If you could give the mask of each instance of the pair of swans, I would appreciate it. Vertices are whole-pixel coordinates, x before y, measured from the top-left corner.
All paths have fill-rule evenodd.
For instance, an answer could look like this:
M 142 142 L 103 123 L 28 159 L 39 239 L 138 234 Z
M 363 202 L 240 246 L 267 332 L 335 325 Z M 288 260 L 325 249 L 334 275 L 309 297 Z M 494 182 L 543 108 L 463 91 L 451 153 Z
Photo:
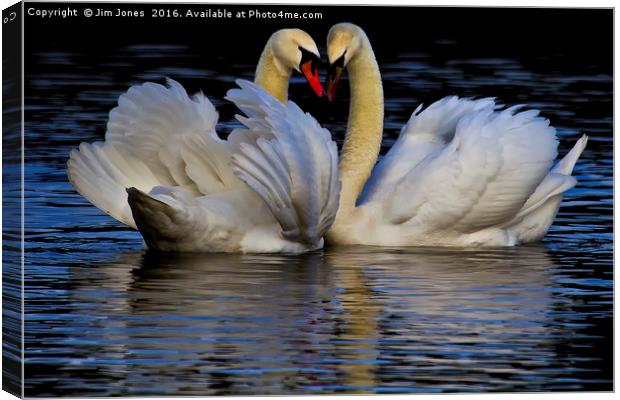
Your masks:
M 324 236 L 329 243 L 392 246 L 434 245 L 455 246 L 506 246 L 539 240 L 551 226 L 564 192 L 577 183 L 570 173 L 588 141 L 584 135 L 567 155 L 552 167 L 558 151 L 555 130 L 535 110 L 519 112 L 518 106 L 502 110 L 492 99 L 473 100 L 450 97 L 437 101 L 423 111 L 418 106 L 388 154 L 376 165 L 383 133 L 383 92 L 379 68 L 367 35 L 356 25 L 345 23 L 334 25 L 328 34 L 327 53 L 331 69 L 325 95 L 333 101 L 343 69 L 348 69 L 351 92 L 349 119 L 340 159 L 329 132 L 287 99 L 288 83 L 293 70 L 302 72 L 318 97 L 324 94 L 315 64 L 320 57 L 314 40 L 302 30 L 287 29 L 276 32 L 266 44 L 256 70 L 255 83 L 238 81 L 240 89 L 231 89 L 226 96 L 247 116 L 237 118 L 245 127 L 236 129 L 223 141 L 214 130 L 218 113 L 202 93 L 190 98 L 179 84 L 170 80 L 167 87 L 149 82 L 131 89 L 119 99 L 119 106 L 111 111 L 104 143 L 83 144 L 71 153 L 68 168 L 70 180 L 82 195 L 118 220 L 140 231 L 149 247 L 165 251 L 252 252 L 302 252 L 321 248 Z

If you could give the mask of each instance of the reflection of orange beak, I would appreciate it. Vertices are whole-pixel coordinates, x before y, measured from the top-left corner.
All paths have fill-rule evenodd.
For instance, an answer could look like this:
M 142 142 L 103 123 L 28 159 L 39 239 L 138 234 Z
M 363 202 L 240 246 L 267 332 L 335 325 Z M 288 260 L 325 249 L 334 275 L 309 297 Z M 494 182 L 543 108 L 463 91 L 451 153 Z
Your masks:
M 315 93 L 318 97 L 322 97 L 324 94 L 324 90 L 319 78 L 318 69 L 313 66 L 313 61 L 309 60 L 301 65 L 301 70 L 307 81 Z
M 328 79 L 326 83 L 327 89 L 326 94 L 329 101 L 333 103 L 342 73 L 343 69 L 342 67 L 332 66 L 328 75 Z

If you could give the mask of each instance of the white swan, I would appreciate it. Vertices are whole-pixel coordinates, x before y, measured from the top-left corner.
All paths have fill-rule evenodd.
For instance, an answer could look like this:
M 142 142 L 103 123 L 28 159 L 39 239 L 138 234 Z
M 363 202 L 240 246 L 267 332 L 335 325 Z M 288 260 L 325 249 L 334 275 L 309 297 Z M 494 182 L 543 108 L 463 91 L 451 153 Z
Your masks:
M 587 138 L 585 134 L 564 158 L 551 168 L 557 153 L 557 141 L 554 128 L 534 110 L 519 112 L 517 107 L 501 110 L 492 99 L 471 100 L 454 97 L 445 98 L 422 110 L 418 107 L 402 130 L 396 143 L 375 168 L 382 137 L 384 108 L 381 76 L 370 42 L 361 28 L 348 22 L 333 26 L 328 35 L 327 50 L 330 67 L 330 82 L 326 89 L 329 100 L 333 99 L 341 72 L 346 67 L 349 72 L 351 97 L 348 124 L 339 167 L 342 186 L 339 210 L 334 224 L 326 236 L 328 243 L 395 246 L 430 245 L 459 246 L 507 246 L 539 240 L 548 230 L 559 207 L 563 193 L 575 185 L 577 180 L 570 176 L 576 162 L 586 145 Z
M 266 44 L 256 71 L 256 83 L 267 89 L 276 99 L 251 82 L 237 81 L 241 89 L 230 90 L 226 96 L 248 116 L 238 118 L 247 128 L 234 130 L 227 140 L 220 139 L 215 130 L 218 116 L 211 102 L 201 93 L 190 98 L 180 84 L 169 79 L 167 87 L 152 82 L 133 87 L 119 99 L 119 106 L 111 111 L 104 142 L 84 143 L 71 153 L 68 163 L 68 175 L 75 188 L 93 204 L 123 223 L 140 231 L 149 247 L 163 251 L 206 252 L 302 252 L 320 248 L 323 243 L 322 237 L 334 219 L 338 205 L 337 149 L 328 132 L 294 103 L 286 101 L 290 75 L 293 69 L 302 71 L 317 94 L 323 93 L 313 61 L 318 58 L 318 51 L 312 38 L 301 30 L 277 31 Z

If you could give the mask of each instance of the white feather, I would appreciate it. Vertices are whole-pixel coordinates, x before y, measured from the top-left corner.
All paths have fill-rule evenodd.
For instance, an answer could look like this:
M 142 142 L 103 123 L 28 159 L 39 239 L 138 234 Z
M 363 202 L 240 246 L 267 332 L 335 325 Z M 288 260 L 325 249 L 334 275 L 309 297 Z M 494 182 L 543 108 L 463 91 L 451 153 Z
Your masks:
M 322 128 L 314 118 L 304 112 L 293 102 L 282 104 L 250 82 L 238 81 L 240 88 L 229 91 L 227 98 L 234 102 L 249 117 L 240 119 L 248 129 L 235 131 L 239 151 L 233 156 L 233 169 L 239 178 L 245 182 L 257 192 L 270 208 L 283 229 L 283 236 L 289 240 L 311 243 L 322 237 L 333 221 L 337 210 L 340 185 L 337 176 L 337 149 L 328 131 Z
M 571 152 L 551 170 L 552 163 L 557 154 L 557 140 L 554 128 L 534 110 L 519 112 L 521 105 L 502 110 L 491 99 L 471 100 L 449 97 L 436 102 L 420 113 L 418 108 L 402 131 L 396 143 L 376 167 L 367 183 L 349 226 L 352 236 L 351 242 L 385 245 L 511 245 L 540 239 L 546 232 L 552 222 L 564 192 L 574 186 L 576 182 L 570 175 L 574 165 L 586 145 L 586 137 L 582 138 Z

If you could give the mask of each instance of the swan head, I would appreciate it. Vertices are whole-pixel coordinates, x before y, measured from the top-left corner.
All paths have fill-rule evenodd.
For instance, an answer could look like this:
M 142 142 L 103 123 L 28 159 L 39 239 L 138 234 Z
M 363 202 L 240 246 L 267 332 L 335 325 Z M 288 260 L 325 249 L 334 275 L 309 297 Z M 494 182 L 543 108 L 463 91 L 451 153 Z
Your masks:
M 329 64 L 329 69 L 327 87 L 326 93 L 329 101 L 333 101 L 342 72 L 347 65 L 358 53 L 366 36 L 363 30 L 357 25 L 350 23 L 340 23 L 333 26 L 328 33 L 327 44 L 327 53 Z
M 316 43 L 309 34 L 299 29 L 281 29 L 273 34 L 270 40 L 274 56 L 281 67 L 289 71 L 294 70 L 304 75 L 308 83 L 317 96 L 321 97 L 324 93 L 323 87 L 320 81 L 318 68 L 320 64 L 320 55 Z

